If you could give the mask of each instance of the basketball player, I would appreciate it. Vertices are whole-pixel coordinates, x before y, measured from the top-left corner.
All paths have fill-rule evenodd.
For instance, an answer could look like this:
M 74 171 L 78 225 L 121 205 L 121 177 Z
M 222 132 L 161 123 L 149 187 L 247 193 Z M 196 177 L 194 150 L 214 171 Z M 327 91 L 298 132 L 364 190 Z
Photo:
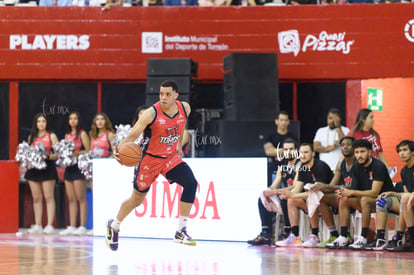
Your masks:
M 128 136 L 120 142 L 120 145 L 129 142 L 134 142 L 144 131 L 144 140 L 146 140 L 143 151 L 143 158 L 140 164 L 135 168 L 133 188 L 131 196 L 123 202 L 115 219 L 108 220 L 107 225 L 107 234 L 105 239 L 108 247 L 114 251 L 118 249 L 118 237 L 120 224 L 131 211 L 142 203 L 146 196 L 152 184 L 160 174 L 166 177 L 171 182 L 175 182 L 181 185 L 183 188 L 179 206 L 180 212 L 180 217 L 178 223 L 178 229 L 175 234 L 174 241 L 188 245 L 196 245 L 196 243 L 187 233 L 186 227 L 189 214 L 195 198 L 197 182 L 190 168 L 181 158 L 183 153 L 181 143 L 183 130 L 184 130 L 187 118 L 191 111 L 189 103 L 177 101 L 178 93 L 177 85 L 174 81 L 168 80 L 161 83 L 159 98 L 161 99 L 151 107 L 144 111 Z M 114 157 L 118 158 L 117 148 L 114 148 Z
M 376 202 L 377 196 L 381 193 L 389 191 L 393 191 L 394 188 L 386 167 L 382 162 L 372 156 L 372 150 L 373 146 L 371 142 L 365 139 L 360 139 L 355 141 L 353 145 L 355 158 L 358 162 L 354 164 L 352 171 L 351 187 L 349 189 L 342 187 L 336 191 L 339 202 L 339 211 L 342 241 L 336 240 L 336 247 L 338 248 L 346 246 L 348 241 L 347 237 L 349 222 L 349 217 L 351 209 L 356 209 L 362 213 L 362 230 L 356 242 L 349 246 L 351 249 L 358 250 L 364 249 L 367 244 L 367 238 L 370 222 L 371 211 L 375 212 L 376 208 Z

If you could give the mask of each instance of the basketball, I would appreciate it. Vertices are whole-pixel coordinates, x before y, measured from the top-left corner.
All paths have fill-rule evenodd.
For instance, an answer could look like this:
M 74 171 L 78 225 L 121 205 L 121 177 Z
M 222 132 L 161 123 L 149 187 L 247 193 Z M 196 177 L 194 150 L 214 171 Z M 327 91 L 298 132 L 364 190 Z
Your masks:
M 124 165 L 130 167 L 135 166 L 141 162 L 142 158 L 142 151 L 140 147 L 136 144 L 132 142 L 128 142 L 123 144 L 118 147 L 119 157 L 120 163 Z

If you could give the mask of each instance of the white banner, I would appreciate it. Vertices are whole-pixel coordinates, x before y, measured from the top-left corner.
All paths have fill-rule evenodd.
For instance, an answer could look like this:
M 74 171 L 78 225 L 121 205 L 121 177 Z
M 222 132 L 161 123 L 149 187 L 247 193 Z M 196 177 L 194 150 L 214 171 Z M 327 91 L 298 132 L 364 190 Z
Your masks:
M 198 183 L 197 193 L 188 224 L 188 231 L 193 238 L 201 240 L 216 240 L 245 241 L 253 237 L 260 232 L 261 227 L 257 204 L 259 192 L 266 188 L 267 176 L 267 165 L 266 158 L 192 158 L 185 160 L 192 169 Z M 130 213 L 128 217 L 122 223 L 120 236 L 160 238 L 172 238 L 177 229 L 179 213 L 178 207 L 182 188 L 176 184 L 169 184 L 161 175 L 152 186 L 143 204 Z M 133 188 L 133 168 L 120 166 L 114 159 L 94 159 L 93 164 L 93 209 L 94 235 L 105 235 L 105 224 L 108 219 L 116 216 L 122 202 L 130 196 Z

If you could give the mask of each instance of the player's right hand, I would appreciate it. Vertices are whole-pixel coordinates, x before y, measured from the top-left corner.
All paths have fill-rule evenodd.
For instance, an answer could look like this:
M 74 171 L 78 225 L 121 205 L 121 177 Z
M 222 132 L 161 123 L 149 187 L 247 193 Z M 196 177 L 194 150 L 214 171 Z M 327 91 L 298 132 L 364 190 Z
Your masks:
M 119 145 L 114 145 L 112 148 L 113 153 L 112 155 L 118 162 L 119 163 L 122 165 L 123 165 L 120 161 L 119 157 L 118 146 Z

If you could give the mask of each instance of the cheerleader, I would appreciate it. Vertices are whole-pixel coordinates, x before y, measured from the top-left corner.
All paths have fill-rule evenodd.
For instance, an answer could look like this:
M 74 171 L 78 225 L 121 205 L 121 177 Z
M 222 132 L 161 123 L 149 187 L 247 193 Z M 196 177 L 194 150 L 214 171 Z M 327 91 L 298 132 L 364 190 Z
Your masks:
M 60 232 L 60 235 L 86 235 L 87 231 L 86 226 L 88 210 L 88 205 L 86 197 L 87 181 L 79 169 L 77 164 L 67 167 L 66 167 L 64 175 L 65 188 L 69 203 L 69 226 L 64 231 Z M 67 128 L 65 136 L 65 141 L 72 141 L 75 145 L 75 149 L 72 156 L 78 156 L 89 151 L 90 149 L 90 141 L 86 132 L 80 128 L 80 114 L 77 112 L 72 112 L 69 114 Z M 76 229 L 78 208 L 78 204 L 79 202 L 80 226 Z
M 40 112 L 34 118 L 31 132 L 28 138 L 28 143 L 33 146 L 42 142 L 46 150 L 47 156 L 45 160 L 47 167 L 44 169 L 39 170 L 34 168 L 27 171 L 24 177 L 28 181 L 33 199 L 33 204 L 35 223 L 27 232 L 31 234 L 50 234 L 54 232 L 53 221 L 54 223 L 56 209 L 55 196 L 54 190 L 57 178 L 57 173 L 55 163 L 57 157 L 56 153 L 52 153 L 52 148 L 58 141 L 57 135 L 50 130 L 46 116 Z M 42 225 L 43 203 L 43 196 L 46 202 L 47 214 L 47 225 L 44 229 Z
M 96 157 L 105 158 L 110 157 L 112 154 L 111 143 L 114 138 L 114 131 L 111 122 L 106 114 L 101 112 L 101 113 L 96 114 L 92 122 L 91 129 L 89 133 L 91 140 L 91 150 L 98 156 Z

